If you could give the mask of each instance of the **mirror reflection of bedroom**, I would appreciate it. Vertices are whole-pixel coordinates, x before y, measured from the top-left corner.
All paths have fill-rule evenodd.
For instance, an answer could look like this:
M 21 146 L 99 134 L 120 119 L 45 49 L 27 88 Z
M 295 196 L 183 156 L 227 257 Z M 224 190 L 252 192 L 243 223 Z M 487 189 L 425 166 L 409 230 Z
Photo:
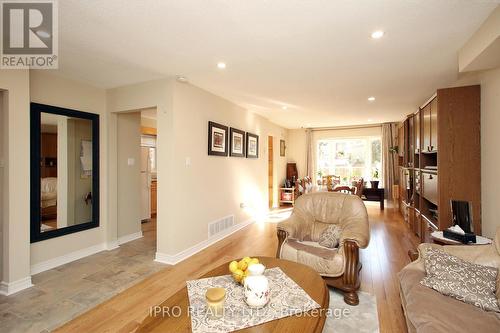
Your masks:
M 73 118 L 61 115 L 46 113 L 41 113 L 41 155 L 40 166 L 41 198 L 40 202 L 41 214 L 40 232 L 44 232 L 89 222 L 92 218 L 92 121 L 85 119 Z

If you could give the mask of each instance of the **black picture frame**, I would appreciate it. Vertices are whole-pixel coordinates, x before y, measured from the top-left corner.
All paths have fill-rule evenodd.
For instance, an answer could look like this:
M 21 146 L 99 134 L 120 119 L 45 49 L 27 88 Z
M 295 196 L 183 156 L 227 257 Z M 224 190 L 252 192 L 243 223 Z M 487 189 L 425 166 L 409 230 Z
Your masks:
M 99 201 L 100 194 L 99 179 L 99 146 L 99 115 L 91 113 L 36 103 L 30 103 L 30 152 L 31 156 L 30 169 L 31 184 L 30 189 L 30 242 L 32 243 L 40 241 L 86 230 L 99 227 L 99 216 L 100 212 Z M 41 168 L 40 162 L 41 158 L 41 112 L 59 115 L 90 120 L 92 124 L 92 201 L 92 220 L 88 222 L 73 225 L 58 229 L 41 232 L 41 210 L 40 206 L 41 194 L 41 186 L 40 182 Z
M 221 156 L 228 156 L 228 127 L 211 121 L 209 121 L 208 126 L 208 155 Z M 213 135 L 215 134 L 219 135 L 223 131 L 223 138 L 218 137 Z M 223 147 L 219 147 L 222 143 Z
M 259 156 L 259 136 L 255 134 L 249 133 L 247 131 L 246 136 L 246 157 L 249 158 L 258 158 Z M 255 153 L 252 152 L 251 148 L 252 146 L 250 141 L 253 139 L 257 140 L 256 141 Z
M 245 131 L 230 127 L 230 143 L 229 147 L 230 151 L 230 156 L 235 157 L 245 157 L 246 155 L 246 140 Z M 239 135 L 237 134 L 241 135 L 241 152 L 239 152 L 235 151 L 233 146 L 234 144 L 234 139 L 235 135 Z
M 280 143 L 280 157 L 284 157 L 286 154 L 286 145 L 285 140 L 282 140 L 281 138 Z

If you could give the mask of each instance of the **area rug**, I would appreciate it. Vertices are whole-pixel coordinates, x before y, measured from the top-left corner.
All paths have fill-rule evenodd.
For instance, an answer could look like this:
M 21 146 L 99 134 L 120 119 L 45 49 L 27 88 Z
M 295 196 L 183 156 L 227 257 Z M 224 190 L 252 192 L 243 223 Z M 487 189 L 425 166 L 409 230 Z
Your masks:
M 266 219 L 265 218 L 265 222 L 270 223 L 277 223 L 281 222 L 291 216 L 292 211 L 290 208 L 289 210 L 285 210 L 277 212 L 273 212 L 269 213 Z
M 342 293 L 330 289 L 330 304 L 331 314 L 327 319 L 322 333 L 346 333 L 357 332 L 368 333 L 379 332 L 379 325 L 377 307 L 376 297 L 370 294 L 363 292 L 358 292 L 359 300 L 359 305 L 355 306 L 348 305 L 344 302 Z

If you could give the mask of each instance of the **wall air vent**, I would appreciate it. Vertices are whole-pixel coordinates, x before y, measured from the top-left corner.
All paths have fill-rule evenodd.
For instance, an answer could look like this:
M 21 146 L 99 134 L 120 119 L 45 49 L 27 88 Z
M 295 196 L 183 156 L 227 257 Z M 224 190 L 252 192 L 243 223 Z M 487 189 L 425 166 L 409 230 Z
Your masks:
M 208 234 L 209 238 L 233 226 L 234 224 L 234 215 L 230 215 L 213 222 L 211 222 L 208 226 Z

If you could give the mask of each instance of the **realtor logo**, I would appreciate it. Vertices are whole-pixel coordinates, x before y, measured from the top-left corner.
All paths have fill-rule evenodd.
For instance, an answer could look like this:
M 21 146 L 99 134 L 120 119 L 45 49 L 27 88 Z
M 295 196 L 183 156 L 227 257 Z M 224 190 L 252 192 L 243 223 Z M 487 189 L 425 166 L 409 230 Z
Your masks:
M 58 68 L 58 59 L 57 55 L 58 47 L 57 13 L 57 4 L 55 0 L 33 1 L 14 1 L 0 0 L 1 33 L 1 51 L 0 68 L 9 68 L 20 69 L 25 68 L 48 69 L 54 69 Z

